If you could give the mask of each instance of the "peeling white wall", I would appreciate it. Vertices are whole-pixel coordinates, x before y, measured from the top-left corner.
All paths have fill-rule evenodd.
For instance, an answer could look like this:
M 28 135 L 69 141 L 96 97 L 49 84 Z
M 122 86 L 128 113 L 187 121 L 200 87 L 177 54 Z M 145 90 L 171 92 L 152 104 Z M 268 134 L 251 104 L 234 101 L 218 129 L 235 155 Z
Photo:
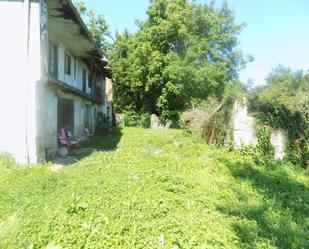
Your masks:
M 257 144 L 257 135 L 256 124 L 255 119 L 248 114 L 247 105 L 245 104 L 245 100 L 243 100 L 244 104 L 239 101 L 235 101 L 233 108 L 233 114 L 232 119 L 234 130 L 234 134 L 233 134 L 236 147 L 240 147 L 244 145 L 255 144 Z
M 44 127 L 44 145 L 48 152 L 54 152 L 56 151 L 58 146 L 57 137 L 57 111 L 58 99 L 53 89 L 47 88 L 46 86 L 45 91 L 45 106 Z
M 272 130 L 271 133 L 271 140 L 270 138 L 271 143 L 275 150 L 275 159 L 277 160 L 281 160 L 284 158 L 285 154 L 285 149 L 287 142 L 287 137 L 288 137 L 286 132 L 282 130 Z
M 247 107 L 246 100 L 241 101 L 243 102 L 235 101 L 233 108 L 233 114 L 232 119 L 234 130 L 234 143 L 238 149 L 244 145 L 257 144 L 258 141 L 257 134 L 258 129 L 256 120 L 248 112 Z M 275 156 L 274 156 L 276 160 L 282 160 L 285 155 L 285 148 L 287 143 L 288 137 L 287 132 L 283 130 L 277 130 L 273 129 L 269 132 L 271 133 L 270 141 L 275 150 Z

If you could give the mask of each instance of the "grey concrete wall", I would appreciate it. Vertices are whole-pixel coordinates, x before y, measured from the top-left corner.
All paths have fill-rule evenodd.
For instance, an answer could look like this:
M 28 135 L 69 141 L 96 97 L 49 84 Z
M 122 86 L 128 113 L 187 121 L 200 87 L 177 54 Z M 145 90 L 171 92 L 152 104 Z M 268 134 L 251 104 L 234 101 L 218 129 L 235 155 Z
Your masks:
M 85 103 L 84 101 L 80 99 L 76 99 L 74 102 L 74 123 L 75 121 L 74 128 L 74 132 L 76 137 L 83 138 L 85 135 Z
M 240 147 L 244 145 L 255 144 L 257 143 L 257 132 L 256 121 L 253 117 L 249 115 L 247 108 L 246 100 L 244 99 L 245 100 L 241 101 L 236 100 L 233 107 L 232 121 L 234 130 L 233 129 L 234 135 L 233 133 L 234 141 L 236 147 Z
M 46 87 L 45 90 L 45 99 L 44 103 L 46 111 L 44 121 L 44 141 L 45 147 L 51 154 L 56 152 L 58 146 L 57 137 L 57 132 L 58 127 L 57 123 L 58 113 L 57 115 L 58 107 L 58 98 L 66 99 L 73 101 L 74 105 L 74 134 L 76 138 L 81 140 L 85 138 L 85 115 L 86 105 L 91 106 L 92 124 L 93 129 L 89 132 L 95 132 L 94 128 L 96 124 L 96 113 L 104 111 L 105 107 L 104 105 L 93 104 L 79 97 L 74 96 L 70 94 L 64 93 L 54 88 Z
M 57 111 L 58 99 L 53 89 L 46 87 L 45 90 L 45 99 L 44 103 L 45 107 L 44 128 L 44 145 L 47 150 L 51 153 L 55 153 L 57 149 L 58 145 L 57 138 Z

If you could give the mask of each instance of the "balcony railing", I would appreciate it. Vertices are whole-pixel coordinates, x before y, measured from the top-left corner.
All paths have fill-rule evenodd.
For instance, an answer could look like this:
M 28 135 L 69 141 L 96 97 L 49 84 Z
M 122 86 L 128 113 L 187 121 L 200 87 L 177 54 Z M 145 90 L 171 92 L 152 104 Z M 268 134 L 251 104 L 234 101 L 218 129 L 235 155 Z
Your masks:
M 54 77 L 49 76 L 47 82 L 50 86 L 59 88 L 63 91 L 78 96 L 87 100 L 93 102 L 101 104 L 105 103 L 104 102 L 104 97 L 103 90 L 98 86 L 94 86 L 94 87 L 91 94 L 89 93 L 87 93 L 79 89 L 64 82 L 54 78 Z

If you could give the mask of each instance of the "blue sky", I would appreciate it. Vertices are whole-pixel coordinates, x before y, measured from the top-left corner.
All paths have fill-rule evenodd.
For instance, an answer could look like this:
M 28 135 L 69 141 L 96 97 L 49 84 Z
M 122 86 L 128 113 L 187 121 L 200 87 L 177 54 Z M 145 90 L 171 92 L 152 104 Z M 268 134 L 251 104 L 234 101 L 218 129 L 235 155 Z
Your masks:
M 240 47 L 245 54 L 251 55 L 255 58 L 253 62 L 247 65 L 247 68 L 240 73 L 240 78 L 244 83 L 251 77 L 254 81 L 255 85 L 263 84 L 267 76 L 271 69 L 280 63 L 290 67 L 295 70 L 300 69 L 309 70 L 309 0 L 227 0 L 228 4 L 235 11 L 236 23 L 245 22 L 246 26 L 240 36 Z M 132 32 L 136 31 L 135 20 L 143 20 L 146 16 L 145 10 L 149 4 L 149 0 L 84 0 L 87 7 L 94 9 L 99 13 L 104 15 L 113 33 L 117 30 L 121 31 L 125 28 Z M 204 3 L 208 3 L 208 0 L 198 0 L 197 2 Z M 222 3 L 222 0 L 217 0 L 218 4 Z

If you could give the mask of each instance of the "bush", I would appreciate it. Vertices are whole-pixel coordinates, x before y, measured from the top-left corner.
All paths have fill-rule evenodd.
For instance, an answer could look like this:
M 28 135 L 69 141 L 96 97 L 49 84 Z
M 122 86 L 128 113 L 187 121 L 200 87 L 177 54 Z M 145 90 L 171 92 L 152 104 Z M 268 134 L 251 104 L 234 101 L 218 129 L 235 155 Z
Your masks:
M 274 159 L 274 155 L 275 151 L 270 141 L 270 133 L 266 126 L 263 126 L 259 129 L 258 134 L 258 143 L 255 145 L 246 145 L 242 147 L 238 150 L 238 153 L 242 156 L 248 157 L 252 159 L 256 164 L 261 165 L 269 165 Z
M 141 115 L 126 115 L 124 119 L 124 126 L 127 127 L 138 127 L 149 128 L 151 124 L 150 123 L 150 115 L 148 114 L 143 114 Z
M 0 167 L 3 167 L 8 168 L 13 166 L 16 165 L 16 162 L 12 155 L 8 153 L 4 153 L 0 154 Z

